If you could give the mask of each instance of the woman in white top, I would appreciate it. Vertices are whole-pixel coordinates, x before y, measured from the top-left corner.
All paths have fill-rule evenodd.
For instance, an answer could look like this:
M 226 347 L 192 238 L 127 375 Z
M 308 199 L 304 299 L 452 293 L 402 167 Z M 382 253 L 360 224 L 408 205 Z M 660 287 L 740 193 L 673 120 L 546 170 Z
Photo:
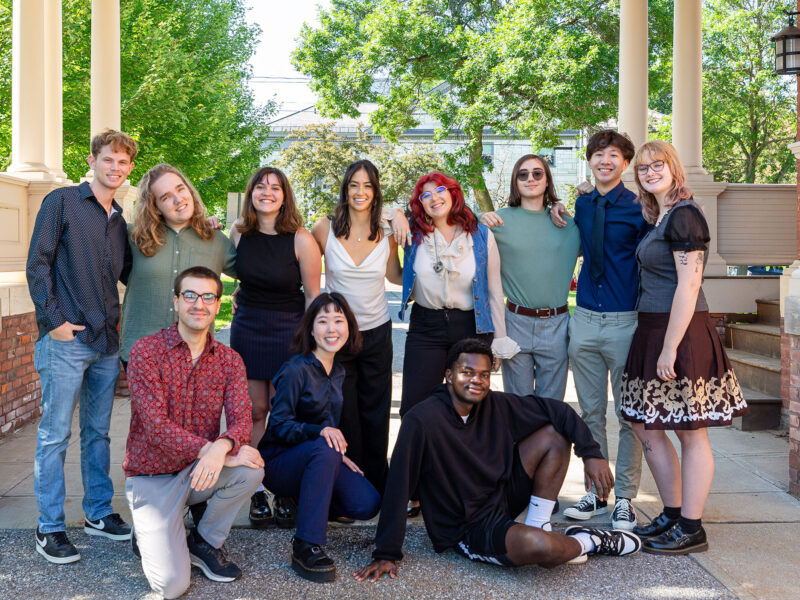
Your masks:
M 404 240 L 408 233 L 408 222 L 403 215 L 390 215 L 395 235 L 382 229 L 382 198 L 377 168 L 368 160 L 359 160 L 348 167 L 342 181 L 339 201 L 333 217 L 320 219 L 311 230 L 325 258 L 325 286 L 328 291 L 343 294 L 355 315 L 364 342 L 358 354 L 337 354 L 337 361 L 345 367 L 345 378 L 343 386 L 344 403 L 339 427 L 348 443 L 347 456 L 362 469 L 366 477 L 382 495 L 388 470 L 387 456 L 392 384 L 392 330 L 385 290 L 384 277 L 399 285 L 402 275 L 397 249 L 397 239 Z

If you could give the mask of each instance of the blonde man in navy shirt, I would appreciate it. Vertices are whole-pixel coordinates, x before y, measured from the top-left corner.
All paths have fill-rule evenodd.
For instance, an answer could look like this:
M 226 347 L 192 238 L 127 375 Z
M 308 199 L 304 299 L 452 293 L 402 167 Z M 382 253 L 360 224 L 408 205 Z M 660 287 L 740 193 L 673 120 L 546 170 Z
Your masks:
M 641 471 L 642 446 L 627 422 L 620 417 L 621 380 L 631 341 L 637 325 L 637 315 L 634 309 L 638 290 L 638 271 L 635 250 L 648 228 L 635 194 L 624 186 L 621 179 L 635 153 L 634 145 L 627 136 L 614 130 L 602 130 L 591 137 L 587 145 L 586 157 L 595 180 L 595 189 L 576 198 L 574 219 L 580 233 L 583 264 L 578 280 L 577 305 L 569 325 L 569 356 L 582 416 L 601 448 L 603 455 L 608 458 L 606 427 L 609 375 L 620 429 L 614 488 L 615 500 L 611 521 L 614 528 L 632 530 L 636 525 L 636 515 L 631 501 L 638 493 Z M 564 516 L 583 521 L 608 512 L 607 499 L 593 488 L 576 504 L 564 510 Z M 557 203 L 550 212 L 557 225 L 565 207 Z

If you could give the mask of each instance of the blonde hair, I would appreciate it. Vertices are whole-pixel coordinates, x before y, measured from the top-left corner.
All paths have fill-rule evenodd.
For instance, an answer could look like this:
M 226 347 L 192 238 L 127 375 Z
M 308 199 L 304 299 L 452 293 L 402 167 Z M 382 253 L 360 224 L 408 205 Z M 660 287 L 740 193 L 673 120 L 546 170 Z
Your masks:
M 212 239 L 214 235 L 213 230 L 206 220 L 205 209 L 198 192 L 191 183 L 180 170 L 166 163 L 162 163 L 150 169 L 140 180 L 138 198 L 136 203 L 134 227 L 131 238 L 133 242 L 144 256 L 151 257 L 157 253 L 166 241 L 166 224 L 157 206 L 155 196 L 150 189 L 153 183 L 165 174 L 170 173 L 177 175 L 188 189 L 193 199 L 194 211 L 189 224 L 201 239 L 208 240 Z
M 644 156 L 649 155 L 651 159 L 663 160 L 669 169 L 674 180 L 665 200 L 665 208 L 668 209 L 683 199 L 692 198 L 692 192 L 686 185 L 686 174 L 675 149 L 670 143 L 660 140 L 652 140 L 642 145 L 637 151 L 633 160 L 633 167 L 639 192 L 638 197 L 641 204 L 643 216 L 647 222 L 653 223 L 657 221 L 660 211 L 658 203 L 654 195 L 644 189 L 641 183 L 637 167 L 645 163 Z

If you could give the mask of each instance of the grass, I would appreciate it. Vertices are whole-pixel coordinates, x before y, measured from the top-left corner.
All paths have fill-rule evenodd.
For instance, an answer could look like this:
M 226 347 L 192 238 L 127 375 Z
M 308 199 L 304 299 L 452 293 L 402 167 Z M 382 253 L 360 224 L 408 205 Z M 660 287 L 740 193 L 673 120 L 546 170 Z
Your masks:
M 230 325 L 232 318 L 231 295 L 235 288 L 235 282 L 230 278 L 222 274 L 223 288 L 223 295 L 221 301 L 221 306 L 215 322 L 215 332 Z
M 570 315 L 572 315 L 575 309 L 576 305 L 576 291 L 569 291 L 568 296 L 568 304 Z

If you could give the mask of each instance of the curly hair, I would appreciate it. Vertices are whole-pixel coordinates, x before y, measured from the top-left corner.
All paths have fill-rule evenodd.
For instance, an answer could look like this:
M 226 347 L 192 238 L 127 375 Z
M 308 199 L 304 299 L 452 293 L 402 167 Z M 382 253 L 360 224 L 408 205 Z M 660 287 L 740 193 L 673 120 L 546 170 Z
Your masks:
M 379 171 L 371 161 L 364 159 L 351 163 L 346 169 L 340 189 L 339 200 L 332 218 L 332 226 L 335 237 L 343 237 L 347 239 L 350 233 L 350 219 L 348 207 L 348 189 L 350 181 L 357 172 L 362 169 L 366 172 L 373 190 L 373 199 L 370 209 L 370 234 L 367 240 L 374 241 L 380 234 L 381 211 L 383 204 L 383 199 L 379 181 Z
M 519 186 L 520 182 L 517 181 L 517 176 L 523 164 L 527 161 L 533 159 L 537 160 L 541 165 L 545 175 L 546 184 L 543 207 L 546 209 L 560 201 L 555 192 L 554 182 L 551 171 L 547 162 L 543 157 L 533 154 L 525 154 L 516 162 L 512 171 L 511 178 L 510 192 L 507 206 L 516 207 L 521 205 L 521 197 L 519 191 Z
M 205 208 L 198 192 L 182 172 L 169 164 L 163 163 L 153 167 L 141 178 L 138 188 L 138 198 L 136 204 L 134 225 L 131 237 L 134 244 L 145 257 L 153 257 L 166 242 L 166 223 L 156 204 L 156 198 L 150 187 L 161 177 L 169 172 L 180 178 L 191 194 L 193 201 L 194 211 L 189 225 L 202 240 L 211 240 L 215 233 L 206 220 Z
M 278 178 L 283 192 L 284 198 L 274 225 L 277 233 L 281 235 L 295 232 L 302 227 L 303 219 L 297 208 L 294 194 L 286 176 L 282 171 L 274 167 L 267 166 L 259 169 L 253 174 L 247 184 L 241 216 L 242 222 L 236 225 L 237 230 L 244 236 L 251 235 L 259 231 L 258 217 L 252 201 L 253 192 L 256 185 L 260 183 L 264 178 L 271 174 Z
M 644 189 L 641 183 L 639 174 L 636 170 L 638 165 L 646 164 L 645 156 L 651 162 L 655 160 L 663 160 L 674 178 L 665 203 L 665 208 L 669 208 L 681 200 L 692 197 L 692 192 L 686 185 L 686 174 L 675 149 L 670 143 L 660 140 L 652 140 L 642 145 L 637 151 L 633 161 L 633 168 L 636 175 L 636 182 L 639 193 L 638 198 L 642 206 L 642 212 L 646 221 L 653 224 L 657 221 L 660 211 L 658 203 L 654 195 Z
M 425 212 L 419 197 L 423 190 L 423 186 L 429 182 L 433 182 L 438 186 L 445 186 L 450 193 L 452 200 L 452 205 L 446 222 L 451 225 L 459 224 L 466 233 L 473 233 L 478 227 L 478 221 L 476 216 L 466 204 L 463 191 L 457 180 L 439 172 L 432 172 L 421 177 L 417 182 L 413 191 L 409 205 L 411 216 L 410 220 L 411 232 L 417 242 L 421 242 L 424 235 L 434 232 L 434 226 Z
M 107 128 L 103 131 L 92 138 L 90 146 L 91 154 L 96 159 L 104 146 L 110 145 L 112 152 L 123 152 L 127 153 L 133 162 L 138 152 L 138 147 L 136 141 L 127 134 L 123 132 Z

